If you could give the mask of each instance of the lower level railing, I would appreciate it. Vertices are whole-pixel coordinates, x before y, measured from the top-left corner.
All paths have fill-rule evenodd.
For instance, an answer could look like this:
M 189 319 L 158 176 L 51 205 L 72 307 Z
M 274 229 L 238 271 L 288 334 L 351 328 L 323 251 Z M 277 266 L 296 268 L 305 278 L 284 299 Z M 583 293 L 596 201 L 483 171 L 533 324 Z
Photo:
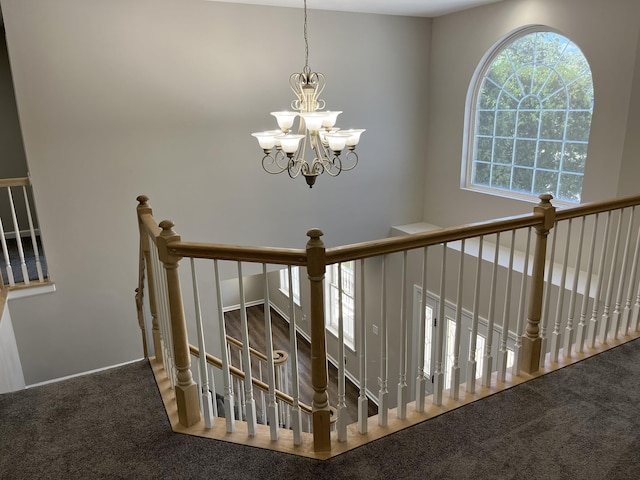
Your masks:
M 0 244 L 2 252 L 0 259 L 0 288 L 7 286 L 14 287 L 18 284 L 29 285 L 33 282 L 42 283 L 46 282 L 47 273 L 41 243 L 31 199 L 31 185 L 28 177 L 20 178 L 0 179 Z
M 140 312 L 146 309 L 150 313 L 154 355 L 163 365 L 174 391 L 179 424 L 185 429 L 202 424 L 210 430 L 216 421 L 212 400 L 213 384 L 221 385 L 226 432 L 233 433 L 237 420 L 246 425 L 247 438 L 262 435 L 258 420 L 265 409 L 271 448 L 278 443 L 283 431 L 291 431 L 292 450 L 310 445 L 319 458 L 343 450 L 476 399 L 639 335 L 640 287 L 638 276 L 640 241 L 639 196 L 556 211 L 549 196 L 543 195 L 533 214 L 326 249 L 319 229 L 310 230 L 306 249 L 283 249 L 183 242 L 169 220 L 156 224 L 146 197 L 139 197 L 138 214 L 141 238 L 141 275 L 137 298 Z M 273 284 L 284 267 L 289 281 L 289 336 L 287 374 L 277 373 L 269 308 L 265 308 L 265 346 L 262 379 L 255 373 L 246 314 L 245 279 L 247 272 L 260 276 L 265 306 L 269 307 Z M 233 274 L 238 280 L 242 332 L 236 363 L 228 351 L 221 278 Z M 311 338 L 311 429 L 303 429 L 298 338 L 299 330 Z M 295 314 L 292 270 L 298 268 L 307 272 L 302 307 L 310 319 L 303 325 Z M 337 397 L 335 408 L 330 405 L 327 389 L 327 359 L 338 366 Z M 347 375 L 359 390 L 356 419 L 348 416 L 345 389 Z M 335 321 L 325 310 L 325 292 L 329 284 L 338 292 L 328 300 L 337 302 Z M 181 278 L 178 267 L 183 258 L 189 258 L 190 281 Z M 378 415 L 369 419 L 368 404 L 371 399 L 378 405 Z M 327 353 L 327 322 L 336 336 Z M 192 375 L 191 355 L 198 351 L 197 375 Z M 142 312 L 139 317 L 144 339 L 146 324 Z M 194 302 L 183 303 L 190 289 Z M 283 392 L 282 378 L 290 378 Z M 325 282 L 326 274 L 338 277 Z M 347 271 L 351 281 L 340 278 Z M 143 309 L 143 291 L 148 291 Z M 210 370 L 205 360 L 217 367 Z

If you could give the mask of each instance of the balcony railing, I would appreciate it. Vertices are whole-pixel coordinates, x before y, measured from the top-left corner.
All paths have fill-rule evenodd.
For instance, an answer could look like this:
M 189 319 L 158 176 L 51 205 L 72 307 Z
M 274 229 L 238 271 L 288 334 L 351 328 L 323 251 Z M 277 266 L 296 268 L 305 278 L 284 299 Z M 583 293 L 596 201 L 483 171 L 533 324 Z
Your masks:
M 37 220 L 33 206 L 30 179 L 26 177 L 17 178 L 0 179 L 0 244 L 2 252 L 0 259 L 0 288 L 46 283 L 48 277 L 46 264 L 42 248 Z
M 146 196 L 139 197 L 137 211 L 141 237 L 141 273 L 137 299 L 141 331 L 151 328 L 157 375 L 170 383 L 168 405 L 175 410 L 174 427 L 180 431 L 325 458 L 406 427 L 639 336 L 640 292 L 638 269 L 640 254 L 640 195 L 557 211 L 546 194 L 531 214 L 326 249 L 319 229 L 311 229 L 305 250 L 182 242 L 171 221 L 155 222 Z M 241 315 L 241 365 L 233 367 L 227 348 L 220 275 L 232 269 L 237 279 L 241 312 L 246 311 L 243 274 L 250 270 L 262 276 L 265 307 L 266 374 L 262 381 L 251 373 L 253 363 L 246 314 Z M 331 356 L 338 369 L 338 399 L 334 409 L 327 394 L 327 350 L 324 276 L 328 265 L 355 260 L 355 363 L 346 368 L 343 312 L 339 312 L 337 345 Z M 297 333 L 301 326 L 293 304 L 291 267 L 306 268 L 310 305 L 302 305 L 310 319 L 312 400 L 310 433 L 302 428 Z M 269 310 L 271 271 L 289 268 L 289 310 L 288 393 L 281 392 L 276 371 Z M 233 412 L 234 395 L 242 395 L 242 416 L 227 415 L 221 428 L 211 405 L 212 378 L 218 376 L 227 412 Z M 347 375 L 359 389 L 357 422 L 350 424 L 346 414 L 345 389 Z M 266 392 L 266 426 L 258 423 L 255 389 Z M 191 282 L 182 279 L 178 268 L 183 258 L 190 258 Z M 428 294 L 439 298 L 437 310 L 427 314 Z M 192 375 L 191 353 L 199 351 L 198 375 Z M 368 418 L 368 401 L 378 404 L 378 415 Z M 220 369 L 208 377 L 205 357 Z M 194 302 L 183 303 L 190 289 Z M 145 319 L 145 310 L 151 315 L 150 325 Z

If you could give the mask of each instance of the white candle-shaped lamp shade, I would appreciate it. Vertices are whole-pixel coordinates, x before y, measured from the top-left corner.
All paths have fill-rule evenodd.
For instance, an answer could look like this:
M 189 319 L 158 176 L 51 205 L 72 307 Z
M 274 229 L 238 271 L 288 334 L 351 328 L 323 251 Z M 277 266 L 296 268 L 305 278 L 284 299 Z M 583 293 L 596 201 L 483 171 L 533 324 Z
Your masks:
M 334 126 L 337 120 L 338 115 L 343 112 L 341 111 L 328 111 L 324 113 L 328 114 L 325 117 L 322 122 L 322 127 L 326 129 L 327 130 L 331 130 Z
M 279 141 L 283 151 L 288 154 L 292 154 L 296 152 L 299 146 L 300 140 L 304 138 L 304 135 L 297 135 L 290 134 L 286 135 L 281 135 L 277 137 L 277 141 Z
M 266 151 L 272 149 L 276 146 L 276 142 L 275 135 L 281 135 L 281 132 L 277 130 L 268 131 L 252 133 L 251 135 L 256 138 L 259 144 L 260 148 Z
M 354 147 L 358 144 L 360 137 L 360 135 L 366 130 L 364 129 L 349 129 L 345 130 L 341 130 L 341 133 L 350 135 L 345 144 L 349 147 Z
M 350 134 L 345 134 L 340 131 L 335 133 L 330 134 L 326 134 L 325 137 L 329 144 L 330 149 L 335 152 L 339 152 L 344 149 L 348 138 L 350 138 Z
M 289 131 L 292 127 L 295 119 L 298 114 L 297 112 L 285 111 L 281 111 L 277 112 L 270 112 L 276 118 L 279 128 L 285 133 Z
M 304 119 L 305 125 L 308 130 L 312 132 L 317 132 L 321 129 L 324 120 L 327 116 L 327 112 L 304 112 L 299 115 Z

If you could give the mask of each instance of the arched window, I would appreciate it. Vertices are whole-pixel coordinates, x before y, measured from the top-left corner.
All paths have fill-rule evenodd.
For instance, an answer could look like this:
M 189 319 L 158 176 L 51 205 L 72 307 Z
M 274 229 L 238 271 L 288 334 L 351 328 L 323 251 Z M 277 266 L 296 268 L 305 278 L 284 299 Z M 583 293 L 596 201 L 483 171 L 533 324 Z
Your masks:
M 543 193 L 550 193 L 558 200 L 580 203 L 594 99 L 593 82 L 588 62 L 578 47 L 568 39 L 554 32 L 527 29 L 518 32 L 499 43 L 479 66 L 469 91 L 467 118 L 468 131 L 463 170 L 463 187 L 518 198 L 536 197 Z

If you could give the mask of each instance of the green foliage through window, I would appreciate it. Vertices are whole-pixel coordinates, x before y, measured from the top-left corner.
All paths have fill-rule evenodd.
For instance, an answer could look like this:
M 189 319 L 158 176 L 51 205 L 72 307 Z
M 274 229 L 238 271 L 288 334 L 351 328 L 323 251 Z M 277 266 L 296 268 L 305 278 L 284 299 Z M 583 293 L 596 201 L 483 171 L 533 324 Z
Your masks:
M 556 33 L 537 31 L 522 35 L 511 41 L 494 57 L 485 74 L 480 78 L 474 115 L 473 150 L 471 180 L 472 185 L 533 195 L 551 193 L 556 199 L 580 203 L 594 100 L 593 82 L 588 62 L 578 47 L 568 39 Z

